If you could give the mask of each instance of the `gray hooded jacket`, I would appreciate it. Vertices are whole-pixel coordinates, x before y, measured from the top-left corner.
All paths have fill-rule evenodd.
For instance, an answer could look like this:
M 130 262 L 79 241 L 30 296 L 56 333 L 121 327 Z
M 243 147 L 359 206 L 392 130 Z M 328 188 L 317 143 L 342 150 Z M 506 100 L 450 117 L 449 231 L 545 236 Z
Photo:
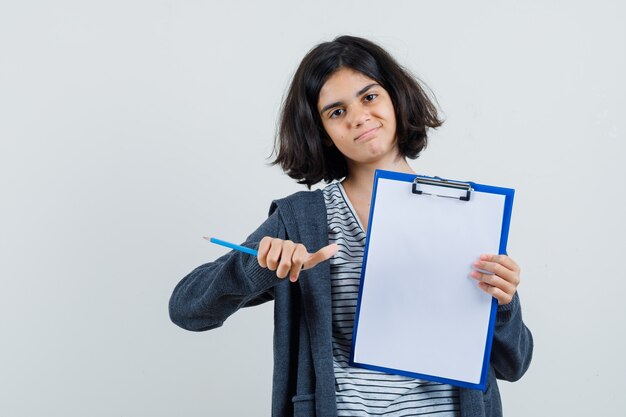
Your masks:
M 275 311 L 272 417 L 298 416 L 333 417 L 337 416 L 332 355 L 332 329 L 330 267 L 327 261 L 309 270 L 303 270 L 297 283 L 277 278 L 274 272 L 259 266 L 256 257 L 233 251 L 212 262 L 198 267 L 180 281 L 170 299 L 169 310 L 172 321 L 183 328 L 194 331 L 202 331 L 220 327 L 226 319 L 240 308 L 259 304 L 273 299 Z M 533 346 L 532 335 L 523 323 L 519 299 L 516 294 L 511 303 L 498 308 L 486 391 L 459 388 L 461 413 L 462 417 L 487 416 L 502 416 L 501 403 L 496 378 L 512 381 L 519 379 L 526 371 L 531 360 Z M 302 243 L 312 253 L 328 244 L 326 209 L 322 192 L 318 191 L 300 192 L 272 203 L 268 219 L 242 245 L 256 248 L 265 235 Z

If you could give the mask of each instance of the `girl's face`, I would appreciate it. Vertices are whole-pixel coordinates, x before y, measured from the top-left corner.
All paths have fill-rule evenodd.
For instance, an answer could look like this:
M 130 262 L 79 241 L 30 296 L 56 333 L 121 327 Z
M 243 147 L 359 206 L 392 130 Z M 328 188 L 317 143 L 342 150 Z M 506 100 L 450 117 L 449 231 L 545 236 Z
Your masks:
M 347 159 L 349 169 L 358 164 L 371 164 L 382 165 L 397 159 L 399 155 L 396 139 L 396 121 L 394 109 L 391 99 L 387 91 L 374 80 L 361 73 L 348 68 L 341 68 L 327 79 L 320 91 L 318 102 L 318 107 L 324 128 L 334 144 Z

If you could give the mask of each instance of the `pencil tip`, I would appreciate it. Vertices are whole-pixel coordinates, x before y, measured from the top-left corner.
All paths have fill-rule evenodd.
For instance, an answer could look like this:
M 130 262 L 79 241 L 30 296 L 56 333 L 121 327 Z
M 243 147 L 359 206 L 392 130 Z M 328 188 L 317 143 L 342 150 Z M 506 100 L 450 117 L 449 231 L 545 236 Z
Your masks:
M 204 236 L 203 236 L 203 239 L 211 241 L 209 240 L 212 238 Z

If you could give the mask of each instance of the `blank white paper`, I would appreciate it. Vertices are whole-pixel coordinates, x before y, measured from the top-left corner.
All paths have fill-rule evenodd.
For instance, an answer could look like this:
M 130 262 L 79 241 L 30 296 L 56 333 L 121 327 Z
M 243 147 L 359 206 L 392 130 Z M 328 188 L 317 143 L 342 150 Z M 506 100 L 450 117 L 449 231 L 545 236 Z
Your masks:
M 483 253 L 498 253 L 504 212 L 505 195 L 473 191 L 469 202 L 455 199 L 413 194 L 410 182 L 379 178 L 368 243 L 367 259 L 363 278 L 357 331 L 355 335 L 354 362 L 357 363 L 478 384 L 481 377 L 489 324 L 492 297 L 479 289 L 475 280 L 470 277 L 473 262 Z

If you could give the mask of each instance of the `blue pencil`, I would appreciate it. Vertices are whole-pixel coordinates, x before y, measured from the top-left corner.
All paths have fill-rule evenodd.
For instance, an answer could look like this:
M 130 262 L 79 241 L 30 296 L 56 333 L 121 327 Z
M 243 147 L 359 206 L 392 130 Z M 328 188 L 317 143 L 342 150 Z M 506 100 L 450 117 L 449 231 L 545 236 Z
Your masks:
M 228 242 L 212 237 L 202 237 L 205 239 L 211 242 L 212 243 L 224 246 L 233 249 L 246 253 L 251 255 L 256 256 L 258 255 L 258 251 L 253 249 L 242 246 Z

